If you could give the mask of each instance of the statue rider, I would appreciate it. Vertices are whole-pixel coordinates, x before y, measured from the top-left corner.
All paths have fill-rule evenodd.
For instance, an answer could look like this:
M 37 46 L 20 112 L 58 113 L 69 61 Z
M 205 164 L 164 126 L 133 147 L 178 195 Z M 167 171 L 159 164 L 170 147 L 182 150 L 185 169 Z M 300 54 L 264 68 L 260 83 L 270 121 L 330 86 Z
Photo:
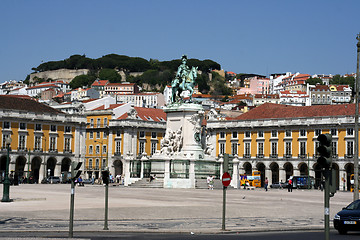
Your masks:
M 187 56 L 185 55 L 183 55 L 181 61 L 182 62 L 180 66 L 178 67 L 178 71 L 177 71 L 175 79 L 176 78 L 177 78 L 181 80 L 179 84 L 180 86 L 184 86 L 187 77 L 190 71 L 189 67 L 186 65 L 187 61 Z

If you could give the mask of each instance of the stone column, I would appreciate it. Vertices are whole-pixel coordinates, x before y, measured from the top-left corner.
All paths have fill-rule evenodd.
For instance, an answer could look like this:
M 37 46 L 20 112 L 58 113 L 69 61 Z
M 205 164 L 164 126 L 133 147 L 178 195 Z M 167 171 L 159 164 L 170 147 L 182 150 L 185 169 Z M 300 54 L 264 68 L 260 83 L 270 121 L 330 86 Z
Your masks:
M 195 176 L 195 160 L 190 160 L 189 172 L 190 188 L 194 188 L 195 190 L 195 181 L 196 183 Z
M 220 153 L 218 161 L 220 164 L 220 179 L 221 177 L 222 176 L 224 172 L 223 171 L 223 164 L 224 160 L 223 159 L 223 155 L 221 154 Z
M 266 167 L 265 168 L 265 178 L 267 177 L 269 181 L 269 186 L 272 182 L 273 184 L 272 173 L 272 172 L 270 168 Z M 263 180 L 265 181 L 265 179 Z
M 345 188 L 347 188 L 347 184 L 346 179 L 347 181 L 347 175 L 345 170 L 343 169 L 344 170 L 339 170 L 339 191 L 344 191 L 348 190 Z M 344 181 L 345 178 L 345 183 Z
M 235 157 L 233 160 L 233 173 L 231 185 L 235 188 L 239 189 L 240 187 L 239 169 L 239 160 L 236 154 Z
M 125 174 L 124 179 L 124 186 L 128 186 L 130 183 L 130 162 L 132 159 L 131 155 L 130 154 L 126 156 L 124 160 L 124 170 Z
M 279 181 L 286 182 L 287 181 L 286 176 L 286 172 L 284 168 L 279 168 Z
M 164 187 L 168 185 L 168 181 L 170 180 L 170 159 L 166 159 L 164 163 L 165 164 L 164 171 Z
M 58 161 L 55 166 L 54 175 L 55 176 L 61 176 L 61 162 Z M 84 175 L 84 172 L 83 173 Z

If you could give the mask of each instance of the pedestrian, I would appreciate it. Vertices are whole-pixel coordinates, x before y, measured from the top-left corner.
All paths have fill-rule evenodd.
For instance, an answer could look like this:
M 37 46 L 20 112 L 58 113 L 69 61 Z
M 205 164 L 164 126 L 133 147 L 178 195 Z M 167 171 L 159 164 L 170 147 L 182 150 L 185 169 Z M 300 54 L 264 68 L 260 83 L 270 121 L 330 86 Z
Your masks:
M 268 179 L 266 176 L 265 181 L 265 191 L 268 191 Z
M 207 184 L 209 190 L 210 188 L 210 180 L 211 176 L 209 175 L 207 178 Z
M 290 177 L 288 181 L 288 192 L 292 192 L 292 177 Z
M 212 190 L 213 190 L 214 184 L 214 177 L 212 176 L 210 176 L 209 189 Z

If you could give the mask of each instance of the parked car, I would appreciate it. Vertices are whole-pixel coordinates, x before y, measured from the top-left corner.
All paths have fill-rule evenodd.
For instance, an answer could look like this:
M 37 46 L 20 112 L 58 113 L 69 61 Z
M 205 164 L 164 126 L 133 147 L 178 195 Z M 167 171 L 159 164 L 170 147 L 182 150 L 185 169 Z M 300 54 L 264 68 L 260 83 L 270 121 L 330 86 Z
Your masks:
M 287 188 L 288 184 L 289 183 L 277 182 L 272 184 L 271 183 L 270 188 L 279 188 L 277 189 Z
M 53 184 L 60 183 L 61 181 L 60 182 L 60 177 L 59 177 L 52 176 L 48 177 L 40 182 L 44 184 L 50 184 L 48 183 Z
M 335 229 L 338 230 L 339 234 L 345 234 L 349 231 L 360 231 L 360 200 L 356 200 L 335 215 L 333 221 Z

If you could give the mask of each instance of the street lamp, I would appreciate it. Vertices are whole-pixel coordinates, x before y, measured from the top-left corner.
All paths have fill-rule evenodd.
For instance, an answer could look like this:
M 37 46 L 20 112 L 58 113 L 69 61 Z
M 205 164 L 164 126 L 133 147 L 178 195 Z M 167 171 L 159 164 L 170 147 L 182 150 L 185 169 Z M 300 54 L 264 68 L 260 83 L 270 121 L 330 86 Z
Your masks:
M 359 129 L 358 125 L 359 111 L 359 73 L 360 43 L 360 33 L 359 33 L 356 38 L 358 40 L 357 45 L 357 67 L 356 78 L 355 87 L 356 91 L 355 100 L 355 129 L 354 127 L 355 133 L 355 148 L 354 169 L 354 194 L 353 199 L 355 200 L 359 199 L 359 151 L 357 145 L 358 147 L 359 141 L 359 132 L 358 134 Z
M 2 202 L 10 202 L 12 201 L 9 196 L 10 186 L 10 182 L 8 173 L 9 171 L 9 166 L 10 158 L 9 160 L 10 145 L 12 140 L 10 136 L 5 139 L 5 143 L 7 148 L 7 153 L 6 168 L 4 181 L 3 186 L 3 197 L 1 201 Z

